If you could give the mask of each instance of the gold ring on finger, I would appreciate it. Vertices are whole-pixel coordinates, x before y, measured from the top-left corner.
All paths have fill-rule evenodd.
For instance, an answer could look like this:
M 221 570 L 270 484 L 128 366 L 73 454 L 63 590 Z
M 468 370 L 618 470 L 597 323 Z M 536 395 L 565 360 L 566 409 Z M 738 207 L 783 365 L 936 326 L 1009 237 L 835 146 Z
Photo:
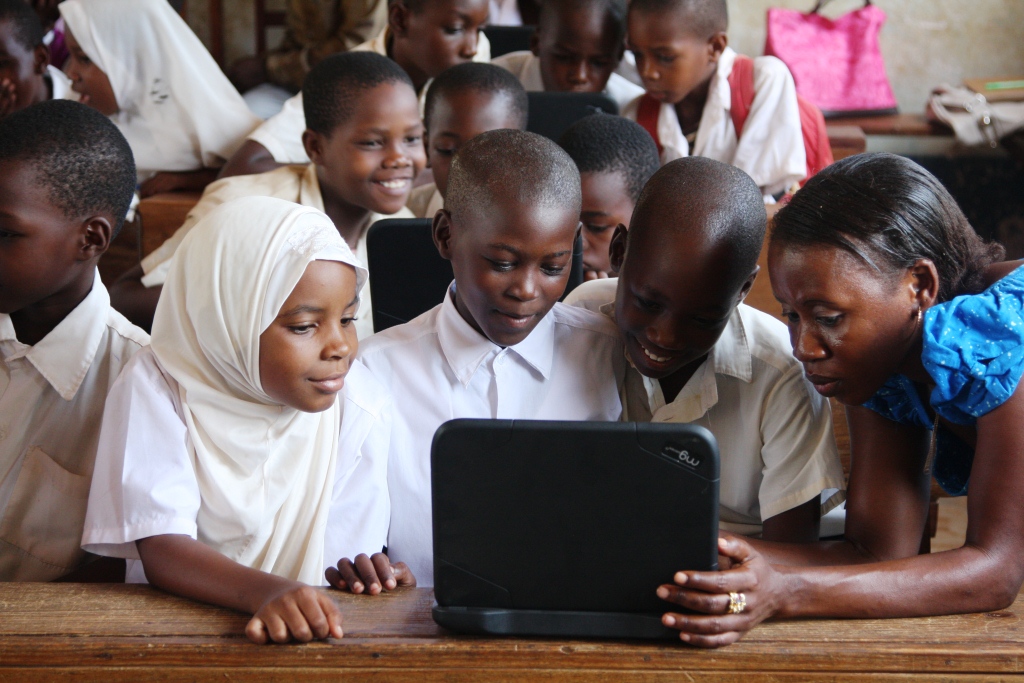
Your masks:
M 743 612 L 747 605 L 745 596 L 743 593 L 733 592 L 729 592 L 729 598 L 728 613 L 733 614 L 739 614 Z

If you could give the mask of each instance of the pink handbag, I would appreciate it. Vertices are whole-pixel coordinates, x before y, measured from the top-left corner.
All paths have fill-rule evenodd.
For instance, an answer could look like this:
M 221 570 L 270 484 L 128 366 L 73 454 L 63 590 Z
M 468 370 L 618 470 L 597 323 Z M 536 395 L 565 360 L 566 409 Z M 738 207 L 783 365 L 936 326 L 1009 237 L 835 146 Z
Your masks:
M 798 93 L 818 106 L 827 118 L 876 114 L 893 114 L 897 112 L 897 103 L 887 76 L 878 41 L 879 33 L 886 19 L 885 12 L 867 0 L 864 7 L 832 20 L 821 15 L 818 11 L 830 0 L 820 0 L 809 14 L 787 9 L 773 8 L 768 10 L 765 54 L 775 56 L 782 60 L 792 72 Z

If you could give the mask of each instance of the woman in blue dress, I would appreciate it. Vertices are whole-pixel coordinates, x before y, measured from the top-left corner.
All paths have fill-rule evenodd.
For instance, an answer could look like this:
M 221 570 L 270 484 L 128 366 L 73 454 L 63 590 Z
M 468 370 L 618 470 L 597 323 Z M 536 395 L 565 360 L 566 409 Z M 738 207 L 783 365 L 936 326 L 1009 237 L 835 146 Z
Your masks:
M 889 154 L 866 154 L 842 160 L 817 175 L 777 214 L 768 257 L 772 287 L 788 321 L 794 352 L 817 391 L 846 405 L 853 451 L 848 493 L 846 531 L 843 540 L 799 545 L 771 544 L 722 534 L 719 550 L 733 567 L 720 572 L 680 572 L 657 592 L 664 600 L 703 614 L 665 613 L 664 624 L 679 629 L 682 640 L 705 647 L 725 646 L 768 617 L 906 617 L 997 610 L 1012 604 L 1024 580 L 1024 390 L 1018 387 L 1024 368 L 1024 272 L 1020 262 L 1002 262 L 1003 248 L 981 240 L 939 180 L 910 160 Z M 969 493 L 967 540 L 961 549 L 917 555 L 928 511 L 931 475 L 953 496 Z

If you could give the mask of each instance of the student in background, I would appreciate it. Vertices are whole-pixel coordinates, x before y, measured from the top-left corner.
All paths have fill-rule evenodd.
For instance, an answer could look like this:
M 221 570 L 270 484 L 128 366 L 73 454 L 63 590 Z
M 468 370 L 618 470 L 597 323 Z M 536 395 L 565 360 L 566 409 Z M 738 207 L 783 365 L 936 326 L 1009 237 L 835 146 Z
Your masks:
M 611 244 L 611 262 L 620 277 L 585 283 L 570 294 L 566 301 L 614 316 L 630 365 L 624 387 L 624 419 L 636 421 L 697 423 L 713 432 L 721 452 L 720 519 L 722 529 L 775 541 L 809 542 L 818 540 L 820 516 L 843 501 L 844 478 L 834 439 L 829 403 L 813 390 L 792 352 L 784 325 L 772 316 L 742 304 L 758 273 L 757 261 L 765 234 L 766 211 L 758 188 L 742 170 L 713 160 L 696 157 L 670 162 L 651 178 L 637 203 L 629 230 L 620 224 Z
M 387 548 L 392 559 L 404 561 L 424 586 L 433 584 L 430 482 L 430 446 L 435 431 L 443 422 L 455 418 L 617 420 L 621 412 L 616 374 L 608 370 L 623 358 L 614 325 L 604 316 L 558 303 L 569 277 L 573 246 L 579 223 L 580 195 L 578 172 L 569 157 L 551 140 L 519 130 L 493 130 L 473 138 L 460 149 L 450 171 L 445 206 L 433 219 L 434 240 L 442 257 L 451 261 L 456 280 L 442 303 L 408 323 L 387 329 L 368 340 L 359 354 L 362 361 L 388 387 L 396 401 L 388 473 L 393 508 Z M 352 585 L 351 563 L 343 563 L 327 578 L 340 587 Z
M 369 51 L 391 58 L 410 76 L 422 104 L 429 81 L 451 66 L 471 61 L 486 62 L 490 61 L 490 46 L 482 32 L 487 16 L 487 0 L 389 0 L 389 26 L 373 39 L 356 47 L 351 51 Z M 286 163 L 305 163 L 309 160 L 301 143 L 302 132 L 306 127 L 303 117 L 302 93 L 286 101 L 283 110 L 256 129 L 222 171 L 220 177 L 264 172 Z
M 675 584 L 661 586 L 662 598 L 701 615 L 670 612 L 662 619 L 691 644 L 714 647 L 732 643 L 765 618 L 848 618 L 913 617 L 1002 610 L 1014 603 L 1024 581 L 1024 373 L 1024 272 L 1021 261 L 1003 262 L 1003 247 L 982 241 L 939 179 L 908 159 L 890 154 L 869 154 L 846 158 L 813 177 L 776 216 L 769 251 L 772 287 L 789 322 L 794 351 L 818 392 L 846 404 L 853 450 L 845 535 L 841 541 L 794 546 L 723 537 L 718 546 L 734 568 L 714 574 L 679 572 Z M 918 555 L 927 516 L 931 475 L 949 494 L 969 494 L 966 540 L 962 548 Z M 744 593 L 745 609 L 726 615 L 731 593 Z
M 340 612 L 329 596 L 310 587 L 324 585 L 324 569 L 338 556 L 381 551 L 386 537 L 389 507 L 386 480 L 391 400 L 378 381 L 354 358 L 358 345 L 353 326 L 366 273 L 324 213 L 279 199 L 251 197 L 230 202 L 212 211 L 187 237 L 172 269 L 155 318 L 152 345 L 127 365 L 108 396 L 82 544 L 92 552 L 129 559 L 128 581 L 147 581 L 172 593 L 254 614 L 245 632 L 257 644 L 342 636 Z M 415 584 L 399 567 L 399 580 Z
M 525 90 L 513 76 L 505 70 L 490 64 L 469 63 L 450 68 L 432 81 L 426 97 L 424 121 L 427 157 L 434 181 L 412 190 L 407 207 L 418 217 L 432 217 L 442 208 L 452 159 L 462 144 L 484 132 L 497 129 L 512 129 L 525 130 L 528 114 L 528 100 Z
M 135 174 L 130 147 L 115 126 L 98 112 L 75 102 L 56 100 L 33 105 L 0 121 L 0 434 L 0 580 L 47 581 L 72 574 L 79 581 L 99 566 L 83 567 L 89 558 L 79 545 L 106 396 L 119 372 L 150 338 L 112 309 L 95 265 L 120 230 L 134 192 Z
M 656 139 L 663 163 L 690 155 L 707 157 L 737 166 L 752 177 L 769 202 L 808 175 L 800 112 L 793 77 L 781 61 L 773 57 L 759 57 L 751 61 L 727 46 L 728 15 L 725 0 L 633 0 L 629 7 L 628 42 L 647 93 L 622 110 L 623 115 L 640 123 Z M 737 95 L 750 84 L 736 81 L 740 76 L 753 82 L 751 103 L 737 101 Z M 742 104 L 750 107 L 744 121 L 738 122 L 737 114 Z
M 177 232 L 135 267 L 121 276 L 111 289 L 115 307 L 143 326 L 148 327 L 160 296 L 160 291 L 176 250 L 191 228 L 213 208 L 233 199 L 249 196 L 273 196 L 324 211 L 353 250 L 363 259 L 365 233 L 372 223 L 384 217 L 412 217 L 405 207 L 415 177 L 425 165 L 422 139 L 423 131 L 417 100 L 408 76 L 391 60 L 368 52 L 349 52 L 329 57 L 313 68 L 304 85 L 307 129 L 301 136 L 312 162 L 308 164 L 288 166 L 267 173 L 222 179 L 210 185 Z M 364 314 L 355 325 L 361 338 L 373 333 L 368 288 L 362 295 Z
M 111 117 L 127 138 L 134 154 L 143 197 L 161 192 L 202 189 L 216 177 L 217 169 L 238 149 L 247 134 L 260 124 L 190 28 L 165 0 L 66 0 L 59 7 L 67 26 L 67 40 L 71 55 L 67 71 L 82 102 Z
M 605 278 L 614 276 L 610 262 L 609 247 L 617 226 L 621 225 L 628 229 L 635 204 L 646 182 L 658 170 L 660 163 L 657 149 L 651 138 L 638 124 L 621 117 L 594 114 L 576 122 L 564 133 L 559 142 L 576 164 L 581 176 L 582 199 L 581 220 L 584 251 L 583 258 L 586 280 Z
M 514 52 L 495 58 L 492 62 L 511 71 L 528 91 L 602 92 L 616 102 L 620 110 L 643 93 L 642 89 L 614 72 L 623 58 L 626 28 L 626 0 L 548 0 L 541 5 L 539 24 L 532 38 L 530 51 Z
M 77 95 L 71 89 L 71 81 L 60 70 L 49 63 L 49 50 L 43 41 L 44 33 L 38 17 L 25 0 L 0 0 L 0 118 L 34 104 L 52 99 L 77 99 Z

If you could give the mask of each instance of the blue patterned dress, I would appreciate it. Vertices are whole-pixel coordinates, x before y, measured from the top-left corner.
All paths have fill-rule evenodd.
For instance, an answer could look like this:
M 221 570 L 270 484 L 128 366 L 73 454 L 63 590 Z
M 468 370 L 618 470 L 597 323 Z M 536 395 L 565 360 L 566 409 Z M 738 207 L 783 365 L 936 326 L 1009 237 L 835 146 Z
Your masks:
M 935 384 L 929 398 L 930 407 L 949 423 L 975 426 L 977 419 L 1004 403 L 1015 391 L 1024 371 L 1024 265 L 980 293 L 960 296 L 931 308 L 923 315 L 923 339 L 922 362 Z M 904 375 L 898 374 L 892 376 L 864 406 L 890 420 L 931 430 L 934 425 L 917 385 Z M 940 424 L 936 436 L 936 451 L 933 474 L 944 490 L 952 495 L 966 495 L 974 453 L 972 448 Z

